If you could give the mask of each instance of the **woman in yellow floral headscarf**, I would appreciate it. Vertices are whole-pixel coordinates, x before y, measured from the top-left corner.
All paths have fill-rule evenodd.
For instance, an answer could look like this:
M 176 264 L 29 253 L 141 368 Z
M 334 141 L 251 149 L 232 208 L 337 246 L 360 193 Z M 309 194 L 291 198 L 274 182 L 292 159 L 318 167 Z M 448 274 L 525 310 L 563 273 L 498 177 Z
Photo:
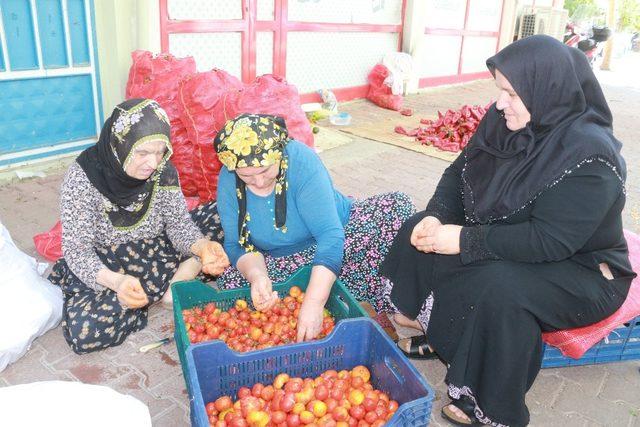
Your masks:
M 415 210 L 408 196 L 400 193 L 386 194 L 355 202 L 335 189 L 328 172 L 315 152 L 303 144 L 289 138 L 284 118 L 255 114 L 245 114 L 227 122 L 214 141 L 219 159 L 223 164 L 218 183 L 218 208 L 225 236 L 224 247 L 234 268 L 229 268 L 216 280 L 219 286 L 227 288 L 250 286 L 254 306 L 260 310 L 269 309 L 278 297 L 272 289 L 272 281 L 284 281 L 301 266 L 312 265 L 312 274 L 298 320 L 298 340 L 315 338 L 320 332 L 324 305 L 334 282 L 338 276 L 359 300 L 368 300 L 379 310 L 383 309 L 381 282 L 377 273 L 379 265 L 400 226 Z

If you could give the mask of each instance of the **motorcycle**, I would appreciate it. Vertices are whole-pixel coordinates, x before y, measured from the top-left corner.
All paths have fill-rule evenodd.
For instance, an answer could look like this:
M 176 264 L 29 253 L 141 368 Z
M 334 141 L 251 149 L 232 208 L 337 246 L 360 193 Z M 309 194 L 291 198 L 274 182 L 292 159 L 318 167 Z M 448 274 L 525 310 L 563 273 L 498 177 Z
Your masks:
M 635 52 L 640 52 L 640 33 L 636 32 L 632 35 L 631 40 L 631 50 Z
M 603 43 L 607 41 L 611 36 L 611 31 L 608 27 L 602 26 L 593 26 L 588 34 L 584 34 L 578 31 L 575 25 L 571 23 L 567 23 L 564 39 L 564 43 L 569 46 L 574 47 L 582 51 L 587 57 L 592 68 L 597 60 L 602 57 Z

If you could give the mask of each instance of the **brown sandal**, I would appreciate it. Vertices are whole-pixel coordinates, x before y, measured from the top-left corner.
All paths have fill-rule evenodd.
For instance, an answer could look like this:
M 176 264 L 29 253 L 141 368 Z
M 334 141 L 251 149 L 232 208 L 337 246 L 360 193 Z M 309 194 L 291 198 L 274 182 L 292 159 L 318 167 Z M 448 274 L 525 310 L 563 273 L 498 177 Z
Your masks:
M 475 405 L 472 399 L 466 396 L 461 396 L 461 398 L 456 400 L 452 400 L 450 404 L 462 411 L 470 420 L 463 419 L 449 409 L 448 405 L 444 406 L 441 411 L 442 418 L 443 418 L 454 425 L 459 426 L 471 426 L 473 427 L 485 425 L 477 419 L 475 415 Z

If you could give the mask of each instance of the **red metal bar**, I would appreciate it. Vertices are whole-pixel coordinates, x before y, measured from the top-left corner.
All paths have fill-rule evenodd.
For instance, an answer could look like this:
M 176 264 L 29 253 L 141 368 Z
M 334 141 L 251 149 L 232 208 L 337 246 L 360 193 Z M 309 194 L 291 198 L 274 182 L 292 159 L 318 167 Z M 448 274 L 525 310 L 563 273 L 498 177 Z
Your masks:
M 467 30 L 465 29 L 461 30 L 457 29 L 433 28 L 425 28 L 425 34 L 447 36 L 460 36 L 489 37 L 494 37 L 499 36 L 499 31 L 485 31 Z
M 288 0 L 280 0 L 279 23 L 279 43 L 278 70 L 277 75 L 281 76 L 286 78 L 286 66 L 287 48 L 288 26 Z
M 167 20 L 165 26 L 167 33 L 192 33 L 215 32 L 237 32 L 246 31 L 247 27 L 246 19 L 240 20 L 183 20 L 179 21 L 171 20 Z
M 505 5 L 505 0 L 503 0 L 502 3 L 501 14 L 500 21 L 498 29 L 498 34 L 496 44 L 496 52 L 499 50 L 500 46 L 500 38 L 502 34 L 502 26 L 504 17 Z
M 332 92 L 335 94 L 338 101 L 347 101 L 355 99 L 362 98 L 366 97 L 369 87 L 368 85 L 362 85 L 353 87 L 332 89 Z M 320 96 L 317 92 L 313 92 L 300 95 L 300 99 L 301 103 L 316 102 L 323 102 Z
M 458 70 L 457 74 L 460 75 L 462 74 L 463 60 L 463 55 L 466 36 L 463 34 L 461 42 L 459 55 Z M 464 20 L 463 31 L 468 31 L 468 20 L 470 8 L 470 1 L 472 0 L 467 0 L 466 5 L 465 16 Z
M 403 44 L 404 30 L 405 20 L 406 8 L 407 0 L 403 0 L 402 2 L 401 15 L 401 21 L 399 34 L 398 39 L 398 49 L 397 47 L 398 52 L 402 52 L 403 50 Z
M 169 18 L 168 13 L 167 0 L 160 0 L 159 6 L 160 12 L 160 19 L 161 51 L 168 54 L 169 48 L 169 39 L 167 27 L 166 28 Z
M 273 74 L 279 76 L 284 77 L 284 75 L 281 71 L 281 38 L 282 32 L 281 25 L 282 18 L 281 13 L 282 9 L 281 5 L 283 0 L 274 0 L 274 22 L 273 51 L 272 70 Z
M 277 29 L 277 25 L 275 21 L 256 21 L 255 24 L 256 31 L 276 31 Z
M 247 47 L 243 46 L 243 50 L 248 50 L 246 57 L 243 57 L 243 61 L 242 65 L 243 69 L 243 74 L 247 77 L 244 81 L 248 83 L 255 80 L 256 74 L 256 27 L 257 5 L 257 0 L 243 0 L 243 3 L 247 3 L 244 9 L 248 14 L 244 17 L 247 24 L 247 32 L 244 34 L 248 40 Z
M 331 23 L 307 22 L 287 22 L 287 31 L 302 31 L 325 32 L 378 32 L 397 33 L 401 31 L 402 25 L 361 24 Z
M 436 86 L 440 85 L 449 84 L 461 83 L 474 80 L 492 78 L 492 74 L 488 71 L 484 71 L 486 72 L 471 73 L 446 76 L 433 77 L 421 78 L 419 81 L 419 87 L 421 88 L 431 86 Z

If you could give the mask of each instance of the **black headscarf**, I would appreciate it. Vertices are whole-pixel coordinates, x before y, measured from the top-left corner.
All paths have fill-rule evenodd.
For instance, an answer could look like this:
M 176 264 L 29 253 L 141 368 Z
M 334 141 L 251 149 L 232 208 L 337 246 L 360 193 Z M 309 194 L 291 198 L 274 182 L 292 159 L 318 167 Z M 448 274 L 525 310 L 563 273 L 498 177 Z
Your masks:
M 234 171 L 238 168 L 247 167 L 260 167 L 269 166 L 278 163 L 279 169 L 274 190 L 275 196 L 275 228 L 286 234 L 286 203 L 288 158 L 285 151 L 285 146 L 290 141 L 285 121 L 282 117 L 260 114 L 242 114 L 234 119 L 227 121 L 224 128 L 216 135 L 214 146 L 220 160 L 229 171 Z M 239 243 L 248 253 L 255 250 L 250 240 L 247 224 L 250 218 L 247 212 L 246 185 L 236 174 L 236 190 L 239 208 L 238 221 Z
M 158 185 L 165 186 L 179 186 L 177 171 L 168 160 L 172 153 L 169 119 L 163 109 L 154 100 L 140 99 L 130 99 L 118 105 L 103 126 L 97 143 L 81 153 L 77 160 L 91 183 L 108 201 L 105 205 L 105 211 L 114 226 L 120 228 L 132 227 L 144 218 Z M 132 177 L 125 172 L 128 162 L 132 160 L 136 148 L 147 142 L 163 140 L 167 147 L 167 151 L 159 166 L 149 179 L 143 180 Z
M 620 154 L 621 144 L 612 134 L 612 116 L 600 86 L 583 53 L 548 36 L 536 35 L 514 42 L 487 60 L 487 66 L 494 75 L 496 68 L 505 76 L 521 99 L 531 115 L 531 120 L 522 130 L 509 131 L 503 116 L 493 104 L 484 117 L 466 150 L 466 162 L 463 172 L 465 214 L 471 222 L 484 224 L 506 217 L 522 208 L 544 190 L 560 180 L 575 167 L 585 160 L 599 158 L 609 163 L 624 183 L 626 176 L 626 165 Z

